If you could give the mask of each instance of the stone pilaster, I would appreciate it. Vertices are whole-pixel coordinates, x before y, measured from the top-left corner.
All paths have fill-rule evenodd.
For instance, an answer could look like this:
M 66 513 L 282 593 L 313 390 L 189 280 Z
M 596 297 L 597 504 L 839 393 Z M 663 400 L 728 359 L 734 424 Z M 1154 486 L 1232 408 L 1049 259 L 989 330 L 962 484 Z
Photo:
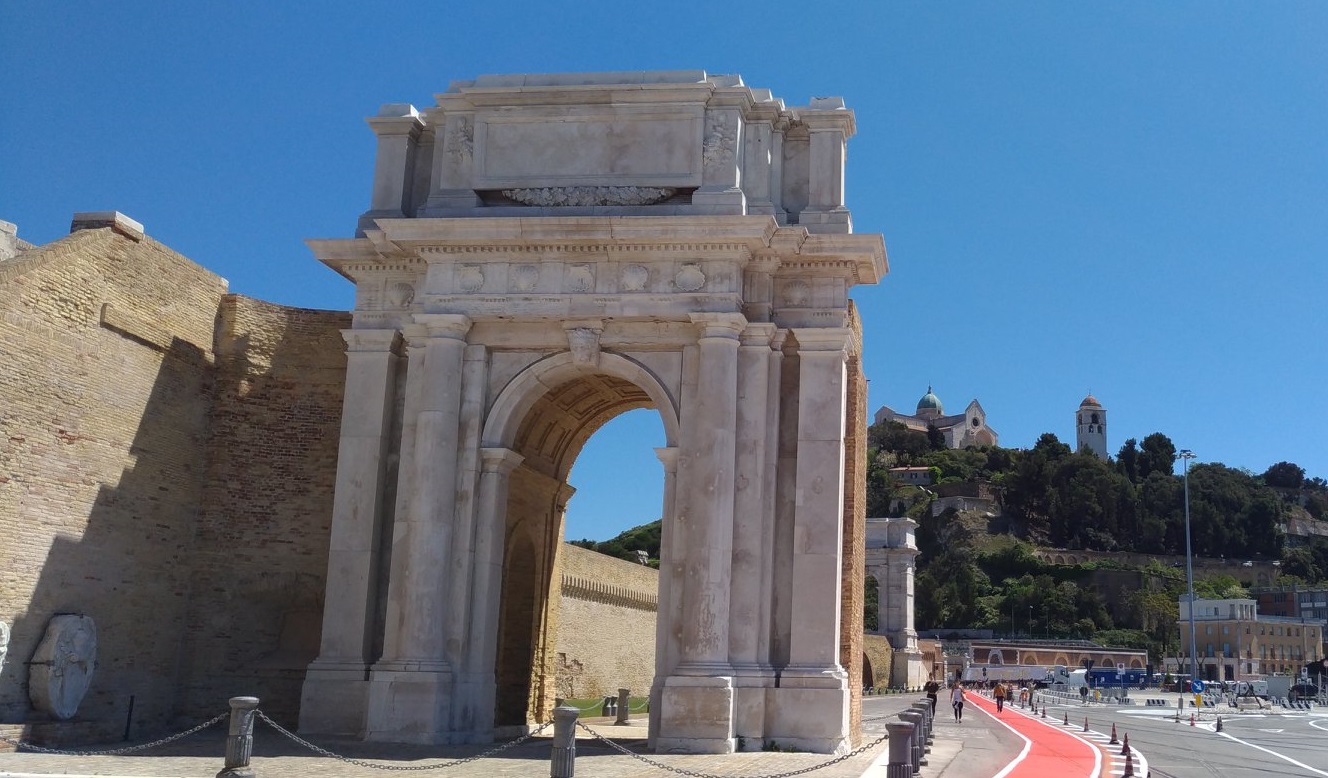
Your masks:
M 799 375 L 797 449 L 792 570 L 792 612 L 796 615 L 790 626 L 788 665 L 784 668 L 768 735 L 783 743 L 820 752 L 842 753 L 847 749 L 849 730 L 849 697 L 846 674 L 839 662 L 841 603 L 843 493 L 844 485 L 844 424 L 847 398 L 846 359 L 851 330 L 841 328 L 794 329 L 798 344 Z
M 705 127 L 702 154 L 702 186 L 692 194 L 692 203 L 699 214 L 741 214 L 745 212 L 746 200 L 742 187 L 743 143 L 744 124 L 740 106 L 708 107 L 705 116 Z
M 395 523 L 383 655 L 371 674 L 368 734 L 371 739 L 426 743 L 447 742 L 454 675 L 444 653 L 444 628 L 451 599 L 446 561 L 450 558 L 455 517 L 459 424 L 465 339 L 471 323 L 466 316 L 443 314 L 419 314 L 416 319 L 428 329 L 423 368 L 408 375 L 408 397 L 413 383 L 420 382 L 415 428 L 414 465 L 414 495 L 409 516 L 399 517 Z
M 808 204 L 799 217 L 799 223 L 814 233 L 851 233 L 850 214 L 845 205 L 844 190 L 844 175 L 847 139 L 853 135 L 855 126 L 853 113 L 845 108 L 842 98 L 814 98 L 811 109 L 800 114 L 810 134 Z
M 480 452 L 481 464 L 476 511 L 477 520 L 474 538 L 474 570 L 469 632 L 466 637 L 465 654 L 458 683 L 454 717 L 454 729 L 458 739 L 467 742 L 491 742 L 494 721 L 496 689 L 495 666 L 500 613 L 507 502 L 510 474 L 523 460 L 522 456 L 506 448 L 482 448 Z
M 677 447 L 662 447 L 654 449 L 664 469 L 663 509 L 661 527 L 661 563 L 659 572 L 658 601 L 656 620 L 655 676 L 650 691 L 650 710 L 659 710 L 664 681 L 678 662 L 678 635 L 683 618 L 680 591 L 683 584 L 681 555 L 678 551 L 675 524 L 678 453 Z M 650 716 L 648 726 L 648 741 L 653 748 L 658 735 L 661 716 Z
M 764 727 L 765 687 L 774 685 L 768 655 L 761 652 L 769 643 L 761 638 L 768 633 L 770 598 L 762 587 L 764 570 L 771 552 L 765 509 L 768 493 L 774 488 L 765 462 L 769 452 L 768 440 L 775 430 L 768 422 L 771 338 L 776 328 L 774 324 L 749 324 L 742 334 L 738 358 L 735 488 L 729 642 L 729 660 L 733 667 L 735 703 L 735 735 L 759 743 Z
M 399 334 L 394 330 L 350 330 L 342 331 L 348 348 L 337 478 L 334 499 L 320 655 L 308 670 L 302 693 L 300 729 L 305 732 L 327 734 L 361 734 L 364 726 L 364 710 L 368 692 L 367 673 L 372 647 L 379 544 L 388 437 L 394 392 Z
M 433 186 L 427 202 L 424 215 L 435 215 L 446 208 L 472 208 L 480 205 L 480 199 L 472 187 L 473 175 L 475 118 L 473 114 L 448 111 L 436 125 L 434 144 L 433 173 Z
M 696 396 L 703 399 L 692 406 L 694 417 L 680 467 L 680 524 L 687 537 L 681 538 L 684 551 L 683 612 L 678 666 L 666 681 L 662 696 L 662 718 L 658 747 L 665 750 L 677 748 L 701 752 L 731 752 L 734 746 L 732 669 L 729 660 L 729 633 L 733 513 L 734 509 L 739 335 L 748 323 L 740 314 L 692 313 L 690 319 L 700 327 Z

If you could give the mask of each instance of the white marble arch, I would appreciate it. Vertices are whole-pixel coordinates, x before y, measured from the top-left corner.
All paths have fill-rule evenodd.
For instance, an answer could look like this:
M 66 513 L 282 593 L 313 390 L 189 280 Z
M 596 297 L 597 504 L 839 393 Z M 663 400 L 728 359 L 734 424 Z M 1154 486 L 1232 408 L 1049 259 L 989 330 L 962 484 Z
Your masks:
M 675 398 L 655 374 L 643 365 L 627 357 L 609 352 L 600 353 L 597 365 L 589 365 L 578 361 L 572 353 L 564 352 L 541 359 L 528 367 L 504 386 L 488 411 L 482 434 L 483 446 L 511 448 L 519 425 L 524 421 L 532 406 L 547 390 L 588 374 L 600 372 L 622 378 L 646 392 L 651 398 L 663 424 L 667 447 L 677 447 L 679 438 L 679 422 Z
M 659 612 L 650 726 L 653 746 L 666 751 L 723 752 L 769 744 L 839 754 L 850 748 L 850 694 L 840 652 L 849 366 L 861 343 L 849 291 L 886 275 L 885 249 L 880 235 L 855 235 L 843 199 L 845 149 L 856 119 L 837 97 L 794 108 L 734 77 L 683 72 L 497 76 L 455 83 L 429 111 L 391 104 L 369 122 L 379 140 L 373 195 L 354 238 L 308 241 L 316 257 L 357 286 L 352 324 L 346 331 L 347 369 L 320 652 L 305 674 L 300 711 L 301 732 L 415 743 L 481 742 L 548 719 L 552 687 L 539 636 L 548 634 L 568 473 L 581 447 L 598 426 L 628 408 L 654 408 L 663 420 L 667 444 L 656 450 L 665 472 Z M 568 116 L 576 117 L 578 146 L 556 142 Z

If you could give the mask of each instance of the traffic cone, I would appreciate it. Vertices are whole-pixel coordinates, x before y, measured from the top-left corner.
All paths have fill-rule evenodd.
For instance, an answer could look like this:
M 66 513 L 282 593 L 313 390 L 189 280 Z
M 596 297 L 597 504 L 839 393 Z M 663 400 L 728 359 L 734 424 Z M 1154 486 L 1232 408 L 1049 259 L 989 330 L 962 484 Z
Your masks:
M 1089 724 L 1087 716 L 1086 718 L 1085 716 L 1083 729 L 1084 733 L 1089 731 Z
M 1123 738 L 1122 751 L 1121 750 L 1122 755 L 1129 756 L 1131 752 L 1130 745 L 1129 747 L 1128 733 L 1125 733 Z
M 1063 725 L 1068 727 L 1068 710 L 1064 715 Z
M 1041 711 L 1041 718 L 1045 719 L 1046 717 L 1047 719 L 1047 709 L 1045 703 Z
M 1223 725 L 1222 720 L 1220 715 L 1218 715 L 1216 721 L 1216 732 L 1223 732 Z
M 1191 727 L 1195 727 L 1195 714 L 1191 713 L 1190 719 L 1189 723 Z
M 1121 774 L 1125 777 L 1135 776 L 1133 765 L 1132 754 L 1127 752 L 1126 757 L 1126 761 L 1123 774 Z
M 1112 726 L 1111 735 L 1109 743 L 1114 745 L 1119 744 L 1117 733 L 1116 726 L 1113 722 Z

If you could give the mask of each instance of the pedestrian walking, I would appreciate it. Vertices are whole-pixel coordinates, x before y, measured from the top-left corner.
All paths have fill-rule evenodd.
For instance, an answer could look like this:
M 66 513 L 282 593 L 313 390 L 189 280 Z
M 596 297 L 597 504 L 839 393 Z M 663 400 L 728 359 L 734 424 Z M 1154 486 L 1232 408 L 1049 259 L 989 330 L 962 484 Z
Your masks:
M 934 719 L 940 685 L 933 677 L 925 684 L 924 689 L 931 706 L 931 712 Z
M 963 709 L 966 697 L 963 687 L 958 682 L 954 682 L 951 692 L 951 698 L 955 721 L 962 722 Z
M 993 689 L 993 697 L 995 701 L 998 713 L 1002 712 L 1007 693 L 1007 690 L 1005 686 L 1002 682 L 998 681 Z

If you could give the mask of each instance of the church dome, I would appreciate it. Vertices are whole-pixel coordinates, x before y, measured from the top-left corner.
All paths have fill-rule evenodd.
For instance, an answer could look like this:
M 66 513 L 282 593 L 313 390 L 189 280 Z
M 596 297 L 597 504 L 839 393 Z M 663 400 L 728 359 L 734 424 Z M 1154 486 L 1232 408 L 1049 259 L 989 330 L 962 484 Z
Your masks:
M 938 414 L 942 413 L 942 405 L 940 400 L 933 392 L 930 385 L 927 392 L 918 402 L 916 411 L 920 412 L 929 410 L 934 411 Z
M 1082 408 L 1100 408 L 1102 407 L 1099 401 L 1094 396 L 1090 394 L 1082 401 L 1079 407 Z

